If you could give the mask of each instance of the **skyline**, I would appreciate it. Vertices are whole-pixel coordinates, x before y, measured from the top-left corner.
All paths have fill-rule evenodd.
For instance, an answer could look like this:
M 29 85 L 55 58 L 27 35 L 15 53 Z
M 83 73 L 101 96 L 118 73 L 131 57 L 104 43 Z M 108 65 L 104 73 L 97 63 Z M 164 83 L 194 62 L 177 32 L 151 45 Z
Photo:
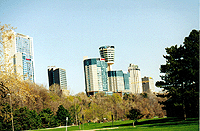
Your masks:
M 161 64 L 165 64 L 165 60 L 162 55 L 166 55 L 165 50 L 166 47 L 170 47 L 176 44 L 179 45 L 183 43 L 185 37 L 194 29 L 199 29 L 198 2 L 194 0 L 190 1 L 175 1 L 171 0 L 167 1 L 162 0 L 158 1 L 153 0 L 149 1 L 130 0 L 126 1 L 116 0 L 118 1 L 78 1 L 80 0 L 74 1 L 70 0 L 66 1 L 55 1 L 51 0 L 45 1 L 33 0 L 21 1 L 8 0 L 0 3 L 0 19 L 1 24 L 10 24 L 14 27 L 18 27 L 15 32 L 33 37 L 33 42 L 35 66 L 35 75 L 37 84 L 45 84 L 48 90 L 48 75 L 47 70 L 48 66 L 55 66 L 66 70 L 68 87 L 70 87 L 71 93 L 85 92 L 85 87 L 83 63 L 83 57 L 86 56 L 90 58 L 100 58 L 98 47 L 105 45 L 115 45 L 115 64 L 112 66 L 113 70 L 119 70 L 128 71 L 128 65 L 131 63 L 138 65 L 141 71 L 141 77 L 147 76 L 154 78 L 154 83 L 160 79 L 160 73 L 159 69 Z

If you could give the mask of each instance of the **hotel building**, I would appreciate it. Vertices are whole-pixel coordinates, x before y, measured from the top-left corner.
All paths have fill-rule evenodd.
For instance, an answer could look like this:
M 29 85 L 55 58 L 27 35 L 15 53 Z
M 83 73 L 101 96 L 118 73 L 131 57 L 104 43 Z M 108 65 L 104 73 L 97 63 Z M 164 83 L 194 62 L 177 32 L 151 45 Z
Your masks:
M 25 35 L 18 33 L 13 32 L 15 31 L 7 31 L 2 35 L 5 46 L 3 50 L 4 50 L 4 65 L 6 65 L 8 66 L 9 64 L 10 71 L 16 73 L 14 74 L 19 74 L 17 75 L 22 76 L 23 80 L 29 80 L 33 82 L 35 81 L 34 68 L 34 59 L 33 42 L 33 38 L 28 36 L 29 35 Z M 4 69 L 4 71 L 7 67 L 5 66 Z
M 99 92 L 106 91 L 108 91 L 107 73 L 107 64 L 103 58 L 103 60 L 99 58 L 94 58 L 88 59 L 86 56 L 83 61 L 84 66 L 85 82 L 85 90 L 87 95 L 94 95 Z
M 130 89 L 132 93 L 141 93 L 143 92 L 142 88 L 141 73 L 139 68 L 138 65 L 130 64 L 128 68 L 128 72 L 130 73 Z
M 138 65 L 130 64 L 128 68 L 128 72 L 126 73 L 121 70 L 112 70 L 111 65 L 114 64 L 115 49 L 114 46 L 101 46 L 100 48 L 99 46 L 100 57 L 102 58 L 88 58 L 87 56 L 83 58 L 84 71 L 85 77 L 85 89 L 87 96 L 94 95 L 99 92 L 102 92 L 106 94 L 111 95 L 114 93 L 118 93 L 122 95 L 121 96 L 125 93 L 131 93 L 136 94 L 143 93 L 143 89 L 145 92 L 147 87 L 142 86 L 142 84 L 144 81 L 142 82 L 140 69 L 139 69 Z M 149 83 L 149 87 L 148 87 L 150 90 L 154 90 L 152 84 L 153 86 L 153 82 L 149 79 L 148 78 Z
M 54 66 L 49 66 L 48 70 L 48 74 L 49 88 L 50 91 L 54 91 L 56 93 L 60 96 L 65 96 L 63 97 L 69 96 L 69 92 L 70 93 L 68 89 L 67 91 L 67 85 L 66 70 L 61 68 L 57 68 Z
M 108 79 L 109 91 L 118 92 L 122 92 L 120 93 L 126 92 L 130 92 L 129 81 L 130 74 L 129 73 L 125 73 L 121 70 L 116 70 L 118 71 L 108 71 Z
M 107 67 L 109 72 L 110 70 L 111 72 L 111 65 L 114 64 L 115 53 L 115 49 L 114 46 L 102 46 L 100 47 L 99 48 L 100 56 L 103 60 L 104 58 L 106 63 L 107 63 L 108 67 Z
M 49 87 L 53 85 L 54 84 L 58 84 L 60 87 L 60 89 L 67 89 L 67 81 L 66 74 L 66 70 L 61 68 L 57 68 L 50 66 L 48 69 L 48 73 Z

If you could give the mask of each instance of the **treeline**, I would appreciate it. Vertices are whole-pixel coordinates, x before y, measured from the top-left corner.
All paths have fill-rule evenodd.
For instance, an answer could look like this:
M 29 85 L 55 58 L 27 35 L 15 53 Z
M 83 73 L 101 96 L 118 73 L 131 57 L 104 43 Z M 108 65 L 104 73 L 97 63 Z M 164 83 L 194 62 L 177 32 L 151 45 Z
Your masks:
M 79 123 L 92 122 L 103 122 L 112 121 L 112 115 L 114 120 L 125 119 L 129 119 L 130 114 L 132 109 L 136 109 L 142 114 L 142 118 L 152 118 L 155 116 L 162 117 L 165 115 L 165 111 L 162 110 L 162 106 L 158 103 L 166 99 L 156 97 L 156 95 L 152 94 L 140 94 L 136 95 L 132 94 L 125 94 L 123 98 L 117 94 L 110 96 L 105 96 L 102 92 L 93 97 L 87 97 L 85 93 L 79 93 L 73 96 L 71 95 L 67 97 L 59 96 L 55 93 L 48 90 L 43 86 L 28 82 L 18 81 L 17 80 L 12 84 L 15 85 L 17 83 L 21 85 L 21 90 L 26 88 L 26 92 L 20 94 L 20 88 L 12 87 L 14 88 L 9 88 L 11 95 L 6 95 L 10 92 L 5 92 L 6 88 L 2 83 L 0 92 L 2 97 L 0 101 L 1 104 L 0 109 L 0 130 L 4 130 L 7 131 L 12 129 L 11 108 L 12 105 L 13 121 L 15 130 L 24 130 L 42 128 L 50 127 L 54 127 L 62 125 L 66 125 L 66 117 L 68 117 L 68 124 L 73 124 L 78 125 Z M 9 79 L 12 81 L 12 78 Z

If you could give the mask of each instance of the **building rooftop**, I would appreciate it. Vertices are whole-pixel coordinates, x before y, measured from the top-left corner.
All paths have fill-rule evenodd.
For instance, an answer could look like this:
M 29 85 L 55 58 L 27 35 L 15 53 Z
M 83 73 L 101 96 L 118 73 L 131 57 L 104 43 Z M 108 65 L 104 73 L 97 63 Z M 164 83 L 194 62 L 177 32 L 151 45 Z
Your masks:
M 103 46 L 99 47 L 99 49 L 103 49 L 112 48 L 114 49 L 115 47 L 114 46 L 110 46 L 106 45 L 107 46 Z

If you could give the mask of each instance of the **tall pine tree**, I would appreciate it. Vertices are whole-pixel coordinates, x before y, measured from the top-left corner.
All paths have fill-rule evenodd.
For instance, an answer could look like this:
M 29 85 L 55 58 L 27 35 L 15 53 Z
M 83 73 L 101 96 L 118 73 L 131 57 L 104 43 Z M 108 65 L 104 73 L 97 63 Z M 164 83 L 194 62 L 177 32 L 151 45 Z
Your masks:
M 161 66 L 160 71 L 165 74 L 160 77 L 164 81 L 160 81 L 156 82 L 156 86 L 163 88 L 167 92 L 167 96 L 169 99 L 164 103 L 166 106 L 168 116 L 181 116 L 185 119 L 188 117 L 198 117 L 199 105 L 198 101 L 199 87 L 199 31 L 195 30 L 191 30 L 189 37 L 185 37 L 183 45 L 178 46 L 176 45 L 169 48 L 166 48 L 167 55 L 163 56 L 166 60 L 166 64 Z

